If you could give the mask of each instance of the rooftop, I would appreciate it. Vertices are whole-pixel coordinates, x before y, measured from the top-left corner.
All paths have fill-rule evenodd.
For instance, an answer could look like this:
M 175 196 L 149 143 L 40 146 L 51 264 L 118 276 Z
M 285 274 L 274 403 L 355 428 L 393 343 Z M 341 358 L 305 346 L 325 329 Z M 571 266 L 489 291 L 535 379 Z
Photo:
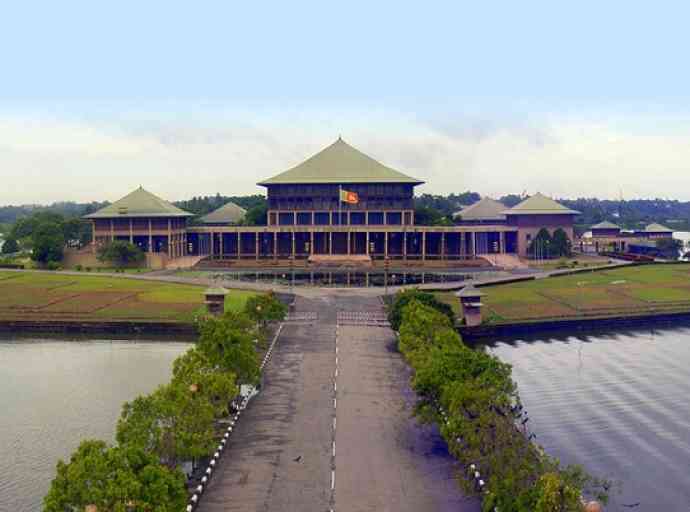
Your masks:
M 505 221 L 505 214 L 503 213 L 507 207 L 503 204 L 491 198 L 486 197 L 473 204 L 464 208 L 453 216 L 458 216 L 464 221 L 481 221 L 488 220 Z
M 262 186 L 284 184 L 336 184 L 401 183 L 419 185 L 423 182 L 386 166 L 351 146 L 339 138 L 337 141 L 295 167 L 258 183 Z
M 536 194 L 524 200 L 512 208 L 501 212 L 506 215 L 547 215 L 560 214 L 579 215 L 581 212 L 567 208 L 554 200 L 540 193 Z
M 222 223 L 227 224 L 235 224 L 241 221 L 246 214 L 246 210 L 231 201 L 221 207 L 200 218 L 200 222 L 207 224 L 218 224 Z
M 140 187 L 129 194 L 109 205 L 89 215 L 84 218 L 123 218 L 146 217 L 192 217 L 193 215 L 154 195 L 141 187 Z
M 591 225 L 591 229 L 608 230 L 621 230 L 621 227 L 611 222 L 607 221 L 604 221 L 600 223 L 592 226 Z
M 653 223 L 647 226 L 646 226 L 644 231 L 650 233 L 668 232 L 672 232 L 673 230 L 662 225 L 658 223 Z

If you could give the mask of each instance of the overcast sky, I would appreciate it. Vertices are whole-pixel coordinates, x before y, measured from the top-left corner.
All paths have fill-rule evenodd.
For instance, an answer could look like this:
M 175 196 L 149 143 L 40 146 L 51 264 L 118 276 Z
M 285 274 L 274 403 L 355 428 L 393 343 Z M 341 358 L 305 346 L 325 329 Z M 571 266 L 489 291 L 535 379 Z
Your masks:
M 156 2 L 140 2 L 13 2 L 3 6 L 0 21 L 0 204 L 46 203 L 61 200 L 115 200 L 139 185 L 171 200 L 211 194 L 237 195 L 262 192 L 255 182 L 291 167 L 341 137 L 389 166 L 428 182 L 419 192 L 444 193 L 472 190 L 488 195 L 539 191 L 557 197 L 658 197 L 690 200 L 690 68 L 688 64 L 690 4 L 678 2 L 466 2 L 343 1 L 339 2 Z

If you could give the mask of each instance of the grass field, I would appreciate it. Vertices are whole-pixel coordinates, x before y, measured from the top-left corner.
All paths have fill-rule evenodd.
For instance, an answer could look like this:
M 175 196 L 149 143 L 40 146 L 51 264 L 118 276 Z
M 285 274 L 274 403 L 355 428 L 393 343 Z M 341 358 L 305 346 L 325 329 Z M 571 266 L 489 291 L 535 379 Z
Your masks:
M 59 320 L 104 321 L 112 320 L 189 322 L 204 309 L 203 286 L 199 286 L 109 277 L 68 275 L 56 273 L 20 272 L 0 272 L 0 320 Z M 240 309 L 255 292 L 233 289 L 226 298 L 226 309 Z
M 482 300 L 484 304 L 483 319 L 485 323 L 510 323 L 581 317 L 622 316 L 636 314 L 663 312 L 690 311 L 690 264 L 684 265 L 654 265 L 630 267 L 604 271 L 580 273 L 569 276 L 549 278 L 482 288 L 486 295 Z M 452 305 L 457 313 L 459 308 L 456 297 L 450 292 L 437 293 L 440 299 Z

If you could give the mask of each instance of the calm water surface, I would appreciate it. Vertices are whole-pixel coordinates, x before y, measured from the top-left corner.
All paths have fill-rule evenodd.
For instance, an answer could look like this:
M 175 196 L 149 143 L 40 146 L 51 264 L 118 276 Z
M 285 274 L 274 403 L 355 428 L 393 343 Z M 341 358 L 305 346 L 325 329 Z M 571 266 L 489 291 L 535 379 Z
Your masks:
M 497 343 L 491 350 L 503 360 L 513 364 L 513 372 L 530 419 L 529 424 L 539 443 L 563 462 L 583 464 L 591 473 L 622 482 L 606 510 L 675 511 L 690 511 L 690 328 L 643 330 L 615 334 L 603 333 L 577 337 L 559 336 Z
M 59 458 L 67 459 L 82 439 L 91 437 L 113 442 L 115 425 L 123 403 L 143 393 L 147 393 L 169 380 L 173 360 L 190 346 L 186 343 L 146 342 L 15 340 L 0 340 L 0 512 L 39 511 L 42 507 L 42 500 L 55 473 L 55 465 Z

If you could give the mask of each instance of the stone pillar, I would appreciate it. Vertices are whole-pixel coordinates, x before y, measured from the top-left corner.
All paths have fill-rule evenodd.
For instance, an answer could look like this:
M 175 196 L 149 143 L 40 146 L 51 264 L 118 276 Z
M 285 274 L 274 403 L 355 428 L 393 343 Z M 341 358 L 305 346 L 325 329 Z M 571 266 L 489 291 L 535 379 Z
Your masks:
M 506 233 L 501 231 L 500 236 L 500 253 L 505 255 L 506 251 Z
M 423 231 L 422 234 L 422 261 L 425 261 L 426 259 L 426 231 Z
M 273 257 L 276 261 L 278 258 L 278 234 L 277 232 L 273 232 Z
M 152 229 L 152 223 L 151 219 L 148 219 L 148 252 L 153 252 L 153 248 Z
M 407 231 L 404 231 L 403 234 L 403 260 L 406 261 L 407 259 Z
M 168 228 L 167 232 L 168 234 L 167 239 L 168 245 L 168 249 L 167 253 L 169 257 L 173 257 L 172 254 L 173 250 L 172 249 L 172 242 L 171 223 L 171 219 L 168 219 Z
M 260 245 L 259 241 L 260 237 L 260 233 L 256 231 L 255 236 L 255 258 L 258 262 L 259 258 L 259 253 Z
M 369 225 L 369 214 L 368 210 L 366 211 L 365 212 L 365 225 Z
M 91 221 L 92 235 L 92 241 L 91 245 L 92 249 L 92 253 L 96 253 L 97 246 L 96 245 L 96 226 L 95 228 L 96 222 L 97 221 L 93 220 Z
M 475 232 L 471 232 L 470 235 L 470 254 L 474 259 L 476 256 L 476 249 L 475 236 Z
M 445 232 L 442 232 L 441 237 L 441 255 L 440 253 L 441 260 L 445 260 L 446 258 L 446 241 Z
M 297 225 L 297 212 L 295 211 L 293 211 L 293 226 L 296 225 Z
M 384 258 L 388 258 L 388 246 L 389 234 L 386 230 L 386 232 L 384 232 Z
M 332 231 L 329 231 L 329 239 L 328 237 L 329 243 L 329 255 L 332 255 L 333 253 L 333 235 Z
M 112 219 L 110 219 L 110 224 L 111 238 L 111 242 L 114 241 L 115 237 L 114 230 L 114 220 Z
M 313 227 L 312 230 L 310 232 L 310 249 L 309 254 L 312 255 L 315 253 L 314 246 L 314 234 Z
M 225 298 L 228 292 L 225 288 L 209 288 L 204 292 L 206 305 L 209 313 L 215 316 L 219 316 L 224 313 L 225 305 Z
M 129 222 L 129 240 L 130 244 L 133 244 L 134 242 L 133 231 L 133 221 L 130 217 Z
M 347 255 L 350 255 L 351 253 L 351 233 L 348 229 L 347 236 Z M 349 211 L 348 213 L 348 218 L 349 216 Z
M 368 230 L 366 233 L 366 255 L 370 255 L 370 234 Z
M 220 232 L 219 235 L 220 239 L 219 241 L 220 255 L 220 259 L 223 260 L 224 258 L 224 239 L 223 232 Z
M 291 233 L 291 256 L 293 260 L 295 259 L 296 255 L 296 240 L 295 233 L 294 229 Z

